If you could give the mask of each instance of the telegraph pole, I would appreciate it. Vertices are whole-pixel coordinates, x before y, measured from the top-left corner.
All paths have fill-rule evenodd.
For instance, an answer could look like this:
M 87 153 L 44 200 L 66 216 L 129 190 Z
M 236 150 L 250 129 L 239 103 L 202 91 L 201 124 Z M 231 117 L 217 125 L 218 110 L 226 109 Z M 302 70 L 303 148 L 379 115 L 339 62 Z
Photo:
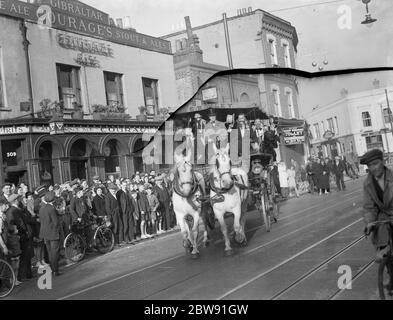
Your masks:
M 233 68 L 233 63 L 231 49 L 229 34 L 228 28 L 227 17 L 226 13 L 223 13 L 223 19 L 225 35 L 226 45 L 227 52 L 228 58 L 229 69 L 232 70 Z M 234 92 L 233 83 L 231 75 L 228 76 L 229 80 L 229 85 L 231 102 L 233 105 L 234 101 Z
M 392 113 L 390 107 L 389 99 L 388 97 L 388 93 L 387 89 L 385 89 L 385 93 L 387 104 L 388 112 L 389 120 L 391 128 L 392 136 L 393 134 L 393 128 L 392 117 Z

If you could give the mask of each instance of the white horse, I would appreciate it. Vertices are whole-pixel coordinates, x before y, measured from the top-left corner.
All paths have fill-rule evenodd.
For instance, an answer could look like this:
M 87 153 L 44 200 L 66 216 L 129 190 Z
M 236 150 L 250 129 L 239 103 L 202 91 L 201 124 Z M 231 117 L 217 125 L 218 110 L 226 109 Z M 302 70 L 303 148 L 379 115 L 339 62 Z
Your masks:
M 213 147 L 215 154 L 215 164 L 214 164 L 210 174 L 210 194 L 212 207 L 216 218 L 220 225 L 225 241 L 225 255 L 229 256 L 233 254 L 228 233 L 227 226 L 225 220 L 225 213 L 232 213 L 234 216 L 234 221 L 235 241 L 243 246 L 247 245 L 247 241 L 244 228 L 246 219 L 245 218 L 246 209 L 242 215 L 242 211 L 247 197 L 248 177 L 246 172 L 241 168 L 233 168 L 231 162 L 229 155 L 229 143 L 225 149 L 217 149 L 213 143 Z M 234 177 L 237 177 L 238 181 L 246 188 L 240 188 L 238 183 L 237 185 Z
M 175 162 L 175 166 L 173 172 L 172 182 L 173 190 L 172 198 L 174 211 L 183 236 L 183 244 L 186 249 L 190 249 L 193 258 L 198 258 L 199 254 L 198 247 L 198 232 L 200 224 L 204 224 L 201 218 L 201 203 L 199 199 L 205 192 L 205 183 L 202 174 L 193 171 L 191 161 L 191 155 L 190 153 L 185 157 L 182 155 L 175 154 L 174 158 Z M 207 231 L 205 226 L 204 231 L 203 243 L 206 247 L 207 239 Z M 187 222 L 188 216 L 192 217 L 190 225 Z

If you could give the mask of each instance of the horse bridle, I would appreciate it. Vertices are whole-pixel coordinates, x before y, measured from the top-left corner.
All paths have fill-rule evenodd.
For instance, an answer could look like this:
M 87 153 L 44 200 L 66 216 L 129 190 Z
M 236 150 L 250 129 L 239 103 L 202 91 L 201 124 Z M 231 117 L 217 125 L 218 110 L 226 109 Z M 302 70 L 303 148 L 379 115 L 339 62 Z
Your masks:
M 189 185 L 193 186 L 195 182 L 195 177 L 193 173 L 192 176 L 192 181 L 188 181 L 180 182 L 179 180 L 179 184 L 182 189 L 184 187 L 182 186 Z M 192 164 L 190 162 L 186 161 L 181 165 L 183 166 L 187 165 L 191 167 L 191 171 L 192 169 Z M 179 168 L 181 166 L 178 166 L 178 170 Z
M 232 181 L 231 187 L 232 189 L 233 184 L 234 183 L 232 174 L 231 169 L 232 164 L 230 159 L 230 167 L 229 171 L 224 171 L 226 172 L 221 173 L 219 167 L 218 158 L 217 160 L 218 152 L 216 155 L 216 168 L 219 175 L 220 185 L 221 188 L 222 184 L 222 177 L 228 174 L 230 177 Z

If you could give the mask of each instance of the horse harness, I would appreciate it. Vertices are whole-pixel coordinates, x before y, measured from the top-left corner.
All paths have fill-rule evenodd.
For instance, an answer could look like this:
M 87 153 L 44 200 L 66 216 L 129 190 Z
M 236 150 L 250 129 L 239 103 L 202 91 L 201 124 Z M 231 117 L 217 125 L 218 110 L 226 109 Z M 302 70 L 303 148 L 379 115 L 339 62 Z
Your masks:
M 180 182 L 179 175 L 178 171 L 176 171 L 174 175 L 173 186 L 173 191 L 181 197 L 186 199 L 187 201 L 195 211 L 198 211 L 199 209 L 192 200 L 193 197 L 200 188 L 200 186 L 197 180 L 197 178 L 194 172 L 192 174 L 193 178 L 192 181 L 190 181 Z M 183 192 L 181 192 L 181 188 L 185 185 L 187 185 L 188 184 L 192 186 L 192 190 L 188 196 L 185 196 Z M 201 201 L 198 198 L 197 201 Z

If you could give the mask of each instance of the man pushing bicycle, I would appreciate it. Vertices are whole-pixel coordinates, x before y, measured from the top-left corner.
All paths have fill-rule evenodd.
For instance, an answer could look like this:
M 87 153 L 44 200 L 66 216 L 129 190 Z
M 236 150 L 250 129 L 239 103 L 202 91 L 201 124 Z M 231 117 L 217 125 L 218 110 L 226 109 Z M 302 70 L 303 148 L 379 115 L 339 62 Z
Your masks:
M 389 232 L 391 227 L 385 223 L 377 224 L 374 222 L 388 220 L 393 218 L 393 171 L 385 166 L 382 151 L 376 149 L 368 152 L 361 157 L 360 163 L 368 167 L 369 173 L 363 187 L 364 191 L 364 203 L 363 207 L 364 211 L 364 220 L 366 224 L 366 234 L 372 233 L 372 242 L 377 250 L 376 262 L 381 262 L 384 256 L 390 251 L 389 240 L 390 233 Z

